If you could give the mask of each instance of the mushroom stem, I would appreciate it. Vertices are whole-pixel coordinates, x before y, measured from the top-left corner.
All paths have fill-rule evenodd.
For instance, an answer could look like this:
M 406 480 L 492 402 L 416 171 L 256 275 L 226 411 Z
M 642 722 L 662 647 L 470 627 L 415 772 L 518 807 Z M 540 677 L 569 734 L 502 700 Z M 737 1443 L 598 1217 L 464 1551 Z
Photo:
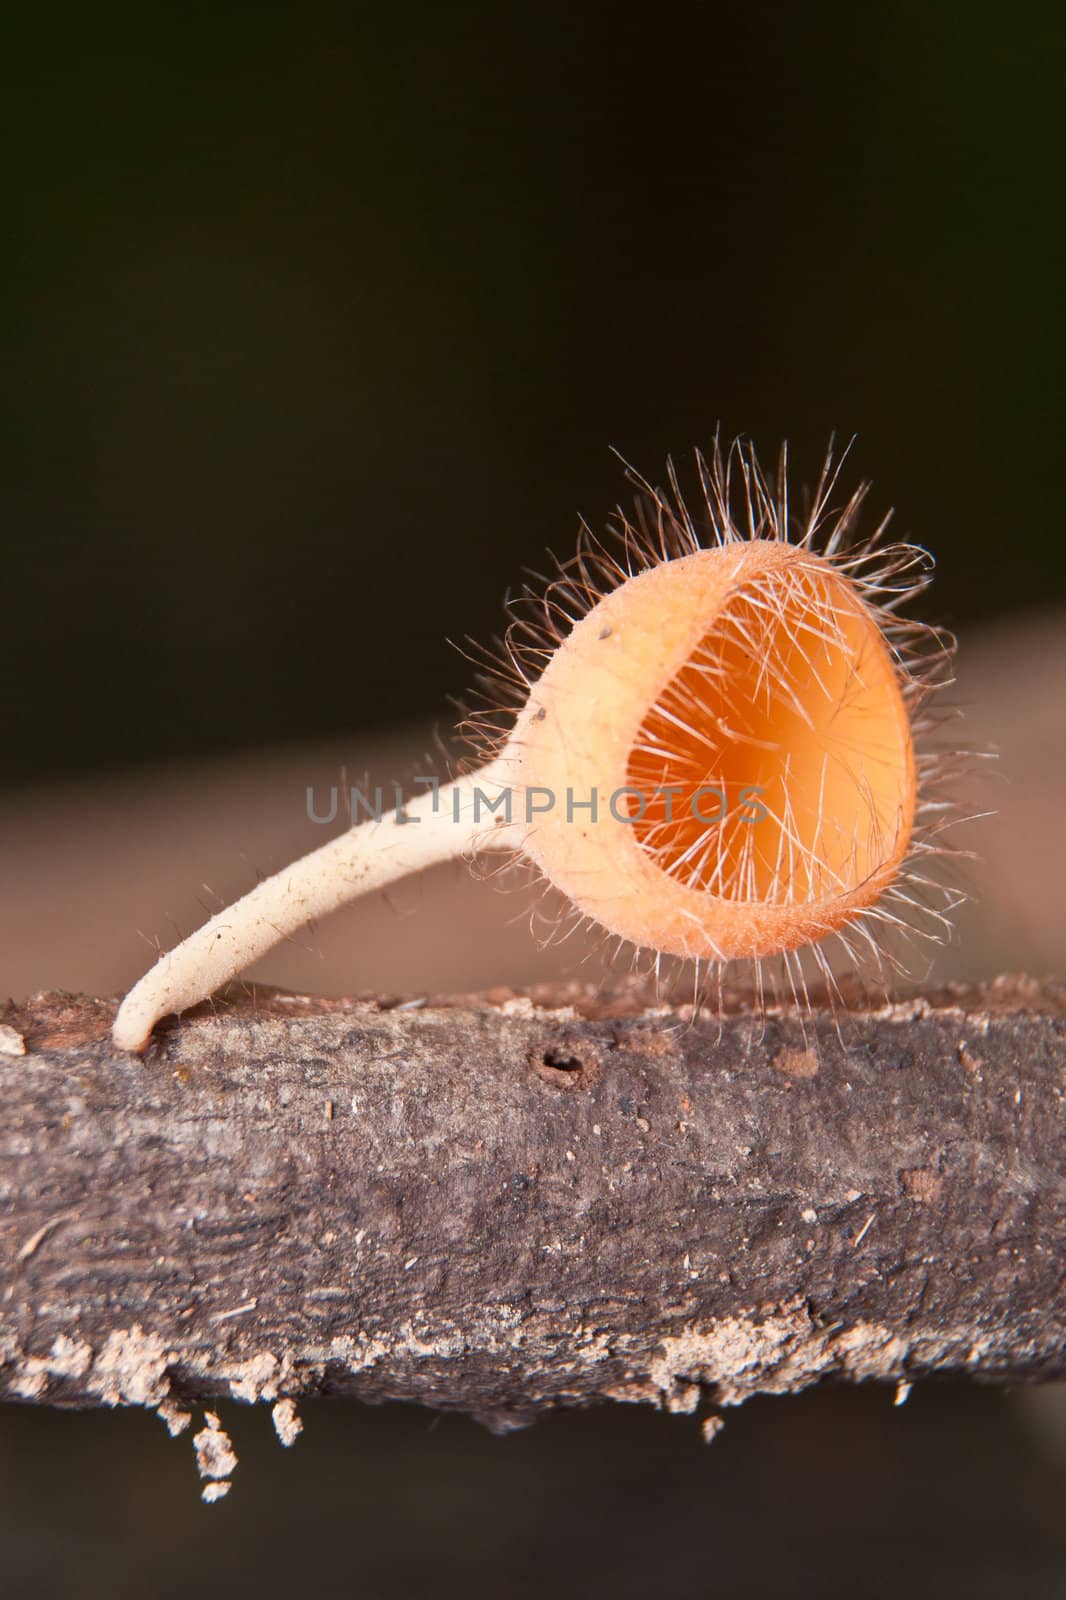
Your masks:
M 236 903 L 216 915 L 157 962 L 123 999 L 112 1029 L 116 1048 L 140 1052 L 147 1046 L 154 1025 L 161 1017 L 197 1004 L 310 921 L 423 868 L 479 848 L 511 848 L 516 838 L 503 810 L 493 813 L 490 806 L 506 783 L 500 761 L 494 763 L 413 799 L 401 810 L 358 824 L 262 882 Z

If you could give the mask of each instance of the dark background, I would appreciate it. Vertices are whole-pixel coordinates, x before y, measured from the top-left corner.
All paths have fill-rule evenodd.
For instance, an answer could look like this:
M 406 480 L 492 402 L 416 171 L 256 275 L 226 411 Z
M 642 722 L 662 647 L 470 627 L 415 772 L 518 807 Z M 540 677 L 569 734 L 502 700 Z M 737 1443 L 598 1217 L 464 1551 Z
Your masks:
M 875 478 L 874 510 L 937 552 L 941 572 L 927 615 L 966 628 L 1066 599 L 1061 487 L 1063 27 L 1053 6 L 708 3 L 703 6 L 100 6 L 13 13 L 5 20 L 0 501 L 3 596 L 0 779 L 11 791 L 188 758 L 367 733 L 441 716 L 470 671 L 443 640 L 496 631 L 503 591 L 550 548 L 569 554 L 579 511 L 600 524 L 623 488 L 610 444 L 650 475 L 713 433 L 747 431 L 769 456 L 787 434 L 801 478 L 815 476 L 830 430 L 859 434 L 855 470 Z M 200 1508 L 188 1441 L 171 1442 L 154 1418 L 11 1411 L 0 1417 L 0 1565 L 5 1595 L 343 1592 L 348 1595 L 1066 1595 L 1064 1426 L 1030 1397 L 933 1384 L 897 1411 L 881 1388 L 750 1404 L 706 1451 L 693 1421 L 622 1410 L 561 1418 L 509 1440 L 413 1411 L 316 1406 L 291 1456 L 269 1439 L 266 1416 L 224 1407 L 243 1461 L 227 1503 Z
M 874 511 L 898 507 L 898 528 L 931 545 L 942 566 L 933 612 L 949 624 L 1063 597 L 1059 390 L 1063 363 L 1061 149 L 1063 30 L 1054 7 L 709 3 L 692 12 L 673 6 L 98 6 L 9 17 L 4 47 L 5 177 L 0 463 L 5 657 L 3 771 L 11 782 L 382 727 L 439 713 L 470 672 L 443 639 L 495 632 L 504 591 L 549 548 L 570 554 L 578 510 L 599 525 L 623 488 L 610 444 L 649 475 L 722 429 L 749 432 L 769 456 L 789 437 L 800 477 L 815 475 L 831 429 L 860 435 L 854 470 L 875 479 Z

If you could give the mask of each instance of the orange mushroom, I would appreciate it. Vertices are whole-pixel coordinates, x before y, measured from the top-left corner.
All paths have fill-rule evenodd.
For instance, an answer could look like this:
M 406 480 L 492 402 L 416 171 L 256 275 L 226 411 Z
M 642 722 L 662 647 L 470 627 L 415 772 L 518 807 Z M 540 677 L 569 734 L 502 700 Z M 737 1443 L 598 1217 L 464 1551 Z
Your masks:
M 505 850 L 531 861 L 581 916 L 639 949 L 720 967 L 810 949 L 828 976 L 819 942 L 855 931 L 875 945 L 870 926 L 943 920 L 921 859 L 939 850 L 929 826 L 940 814 L 937 753 L 916 754 L 916 740 L 929 730 L 921 709 L 930 690 L 945 682 L 954 641 L 938 631 L 899 619 L 895 609 L 929 582 L 931 560 L 914 545 L 879 546 L 885 523 L 864 544 L 853 543 L 853 526 L 868 485 L 861 485 L 839 512 L 829 510 L 839 470 L 829 455 L 809 514 L 798 529 L 791 522 L 785 452 L 774 484 L 768 483 L 749 444 L 698 458 L 703 516 L 690 513 L 671 469 L 669 493 L 629 473 L 638 493 L 635 520 L 621 516 L 607 545 L 585 531 L 577 554 L 543 590 L 520 601 L 492 677 L 490 708 L 467 724 L 480 739 L 482 762 L 475 770 L 407 803 L 402 815 L 361 823 L 261 884 L 161 958 L 123 1001 L 113 1029 L 119 1047 L 143 1050 L 159 1017 L 199 1002 L 296 929 L 361 895 L 443 858 Z

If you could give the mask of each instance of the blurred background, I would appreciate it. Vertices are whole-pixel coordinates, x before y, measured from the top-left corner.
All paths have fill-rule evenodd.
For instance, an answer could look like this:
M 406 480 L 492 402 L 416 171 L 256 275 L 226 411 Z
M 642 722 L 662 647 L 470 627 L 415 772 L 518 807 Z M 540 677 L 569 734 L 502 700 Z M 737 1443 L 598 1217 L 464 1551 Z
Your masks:
M 472 668 L 446 641 L 497 633 L 504 591 L 573 546 L 579 512 L 598 527 L 625 491 L 611 445 L 652 478 L 714 433 L 748 432 L 771 460 L 787 435 L 798 480 L 815 479 L 831 431 L 857 435 L 852 472 L 874 479 L 870 522 L 895 505 L 895 530 L 934 550 L 940 573 L 922 614 L 958 631 L 966 740 L 1000 747 L 997 778 L 974 787 L 973 809 L 1000 813 L 980 826 L 959 942 L 936 959 L 934 979 L 1062 968 L 1066 937 L 1066 577 L 1061 524 L 1062 222 L 1060 117 L 1066 33 L 1058 8 L 710 1 L 700 8 L 297 5 L 25 10 L 5 23 L 0 508 L 3 593 L 0 771 L 0 998 L 52 986 L 115 994 L 210 911 L 326 835 L 306 817 L 306 788 L 436 771 Z M 0 1418 L 0 1578 L 6 1594 L 285 1593 L 297 1582 L 356 1596 L 461 1593 L 1066 1595 L 1066 1447 L 1055 1398 L 932 1384 L 897 1411 L 880 1389 L 749 1404 L 707 1451 L 692 1421 L 620 1412 L 563 1417 L 507 1440 L 419 1412 L 318 1405 L 291 1456 L 271 1439 L 265 1416 L 227 1410 L 243 1463 L 229 1502 L 200 1507 L 189 1446 L 141 1415 L 65 1416 L 8 1407 Z M 519 895 L 497 895 L 455 865 L 343 915 L 259 966 L 256 976 L 308 990 L 417 992 L 526 981 L 568 968 L 573 950 L 538 951 Z

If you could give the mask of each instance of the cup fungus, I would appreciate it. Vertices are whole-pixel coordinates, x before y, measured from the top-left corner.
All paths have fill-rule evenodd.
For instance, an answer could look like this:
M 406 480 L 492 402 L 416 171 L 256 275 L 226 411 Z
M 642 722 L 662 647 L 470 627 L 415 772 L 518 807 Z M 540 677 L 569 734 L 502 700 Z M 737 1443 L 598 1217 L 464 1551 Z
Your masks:
M 888 518 L 861 544 L 853 534 L 866 483 L 837 511 L 829 507 L 840 469 L 830 451 L 809 512 L 797 526 L 789 509 L 786 453 L 771 483 L 743 440 L 723 453 L 716 442 L 708 462 L 698 454 L 699 516 L 690 512 L 671 467 L 667 492 L 629 472 L 637 501 L 601 541 L 583 527 L 578 552 L 546 585 L 515 602 L 501 655 L 489 658 L 486 708 L 466 721 L 481 753 L 474 770 L 410 801 L 398 815 L 360 824 L 273 876 L 162 957 L 122 1002 L 113 1030 L 117 1046 L 141 1051 L 159 1017 L 197 1003 L 307 922 L 415 870 L 453 856 L 505 850 L 532 863 L 581 917 L 638 950 L 695 963 L 695 973 L 750 962 L 761 994 L 764 961 L 780 957 L 793 990 L 802 984 L 801 952 L 832 981 L 822 943 L 834 935 L 853 958 L 864 949 L 884 961 L 884 930 L 946 924 L 923 858 L 943 852 L 936 839 L 947 805 L 937 793 L 946 754 L 919 748 L 934 721 L 923 708 L 930 691 L 946 682 L 954 642 L 942 632 L 899 618 L 896 609 L 930 582 L 932 560 L 917 546 L 880 544 Z

